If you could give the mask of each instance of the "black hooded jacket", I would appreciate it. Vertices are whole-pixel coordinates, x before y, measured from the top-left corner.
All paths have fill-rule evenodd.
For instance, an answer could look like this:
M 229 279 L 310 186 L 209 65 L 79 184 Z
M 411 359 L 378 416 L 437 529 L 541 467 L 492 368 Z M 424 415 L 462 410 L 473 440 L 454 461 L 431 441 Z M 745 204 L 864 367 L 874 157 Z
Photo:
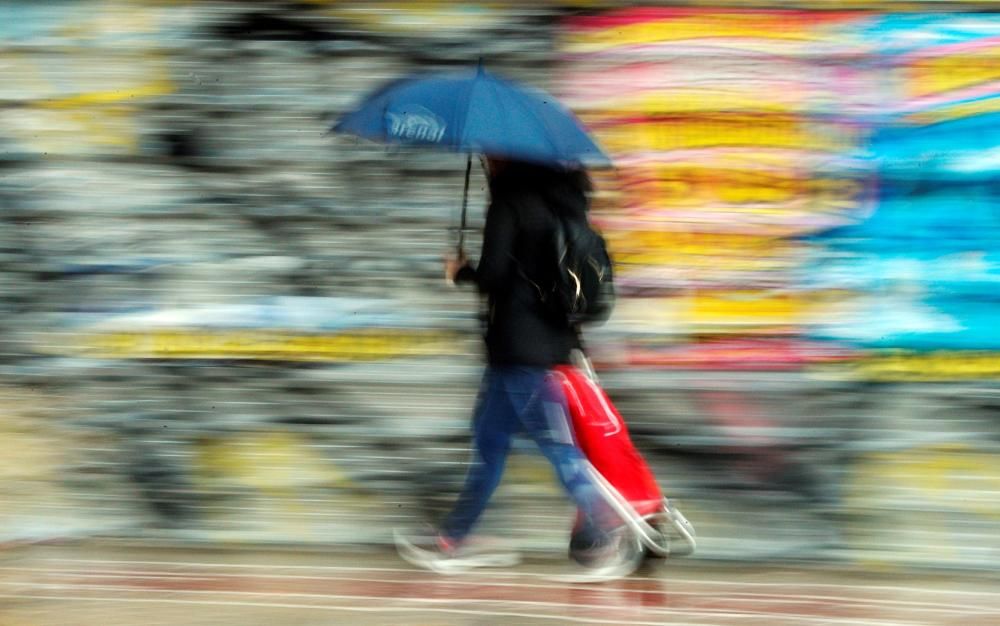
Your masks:
M 588 206 L 586 176 L 579 172 L 565 172 L 527 164 L 511 163 L 490 180 L 491 201 L 487 212 L 482 251 L 478 266 L 466 265 L 457 273 L 456 282 L 474 282 L 486 297 L 485 338 L 489 365 L 521 365 L 545 367 L 568 363 L 571 350 L 579 346 L 578 331 L 545 309 L 539 291 L 552 284 L 555 270 L 554 235 L 558 223 L 555 215 L 563 215 L 571 219 L 585 219 Z

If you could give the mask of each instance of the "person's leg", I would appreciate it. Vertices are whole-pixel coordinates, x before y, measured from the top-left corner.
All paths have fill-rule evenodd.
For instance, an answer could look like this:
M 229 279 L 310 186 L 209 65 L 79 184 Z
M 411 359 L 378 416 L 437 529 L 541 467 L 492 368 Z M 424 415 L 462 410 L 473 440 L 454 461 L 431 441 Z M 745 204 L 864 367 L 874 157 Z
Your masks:
M 506 378 L 507 390 L 521 424 L 553 466 L 560 481 L 577 506 L 581 522 L 574 535 L 577 544 L 573 560 L 585 569 L 564 577 L 567 582 L 600 582 L 617 579 L 632 573 L 640 565 L 642 553 L 635 539 L 601 494 L 590 478 L 589 463 L 576 443 L 569 413 L 562 390 L 548 371 L 527 367 L 517 375 Z
M 446 517 L 440 528 L 441 535 L 445 540 L 456 543 L 460 542 L 467 536 L 486 508 L 501 479 L 511 444 L 511 436 L 519 427 L 516 416 L 504 389 L 505 371 L 500 368 L 488 368 L 483 379 L 473 419 L 473 459 L 468 471 L 463 489 L 451 511 Z
M 518 420 L 526 433 L 532 438 L 552 465 L 561 484 L 577 506 L 583 523 L 578 536 L 592 543 L 599 542 L 607 530 L 615 524 L 616 518 L 612 510 L 595 486 L 588 473 L 588 462 L 576 443 L 566 403 L 561 391 L 547 370 L 540 368 L 517 368 L 504 381 L 507 394 L 511 401 Z

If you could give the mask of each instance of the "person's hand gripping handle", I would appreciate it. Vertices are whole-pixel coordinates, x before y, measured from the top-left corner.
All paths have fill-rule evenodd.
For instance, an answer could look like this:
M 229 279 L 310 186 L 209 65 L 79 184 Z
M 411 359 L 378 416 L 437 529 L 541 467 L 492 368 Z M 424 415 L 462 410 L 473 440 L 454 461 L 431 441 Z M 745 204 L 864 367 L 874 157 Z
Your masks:
M 456 276 L 461 268 L 465 266 L 468 261 L 463 249 L 458 249 L 455 253 L 446 255 L 444 259 L 445 278 L 448 284 L 454 285 Z

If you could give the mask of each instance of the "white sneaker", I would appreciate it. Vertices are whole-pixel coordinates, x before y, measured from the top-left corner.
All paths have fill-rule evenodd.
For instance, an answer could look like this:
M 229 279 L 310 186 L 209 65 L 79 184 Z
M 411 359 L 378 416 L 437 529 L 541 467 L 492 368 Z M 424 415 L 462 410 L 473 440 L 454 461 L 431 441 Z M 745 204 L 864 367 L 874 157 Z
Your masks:
M 487 567 L 510 567 L 520 563 L 520 555 L 515 552 L 492 549 L 485 547 L 464 544 L 457 546 L 450 544 L 439 535 L 432 534 L 410 538 L 395 530 L 394 537 L 398 553 L 406 561 L 416 566 L 447 575 L 460 574 L 476 568 Z

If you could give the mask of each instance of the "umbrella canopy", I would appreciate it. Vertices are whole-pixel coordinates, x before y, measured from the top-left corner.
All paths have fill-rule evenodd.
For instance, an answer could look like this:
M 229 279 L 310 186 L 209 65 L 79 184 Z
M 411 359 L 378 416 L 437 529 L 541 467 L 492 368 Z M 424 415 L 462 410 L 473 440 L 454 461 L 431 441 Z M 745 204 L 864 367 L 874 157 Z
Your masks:
M 478 153 L 562 167 L 610 167 L 611 161 L 590 136 L 573 113 L 547 93 L 515 83 L 490 73 L 480 67 L 476 70 L 417 75 L 393 81 L 366 98 L 357 109 L 344 115 L 332 128 L 334 132 L 351 134 L 380 142 L 435 146 L 460 152 Z

